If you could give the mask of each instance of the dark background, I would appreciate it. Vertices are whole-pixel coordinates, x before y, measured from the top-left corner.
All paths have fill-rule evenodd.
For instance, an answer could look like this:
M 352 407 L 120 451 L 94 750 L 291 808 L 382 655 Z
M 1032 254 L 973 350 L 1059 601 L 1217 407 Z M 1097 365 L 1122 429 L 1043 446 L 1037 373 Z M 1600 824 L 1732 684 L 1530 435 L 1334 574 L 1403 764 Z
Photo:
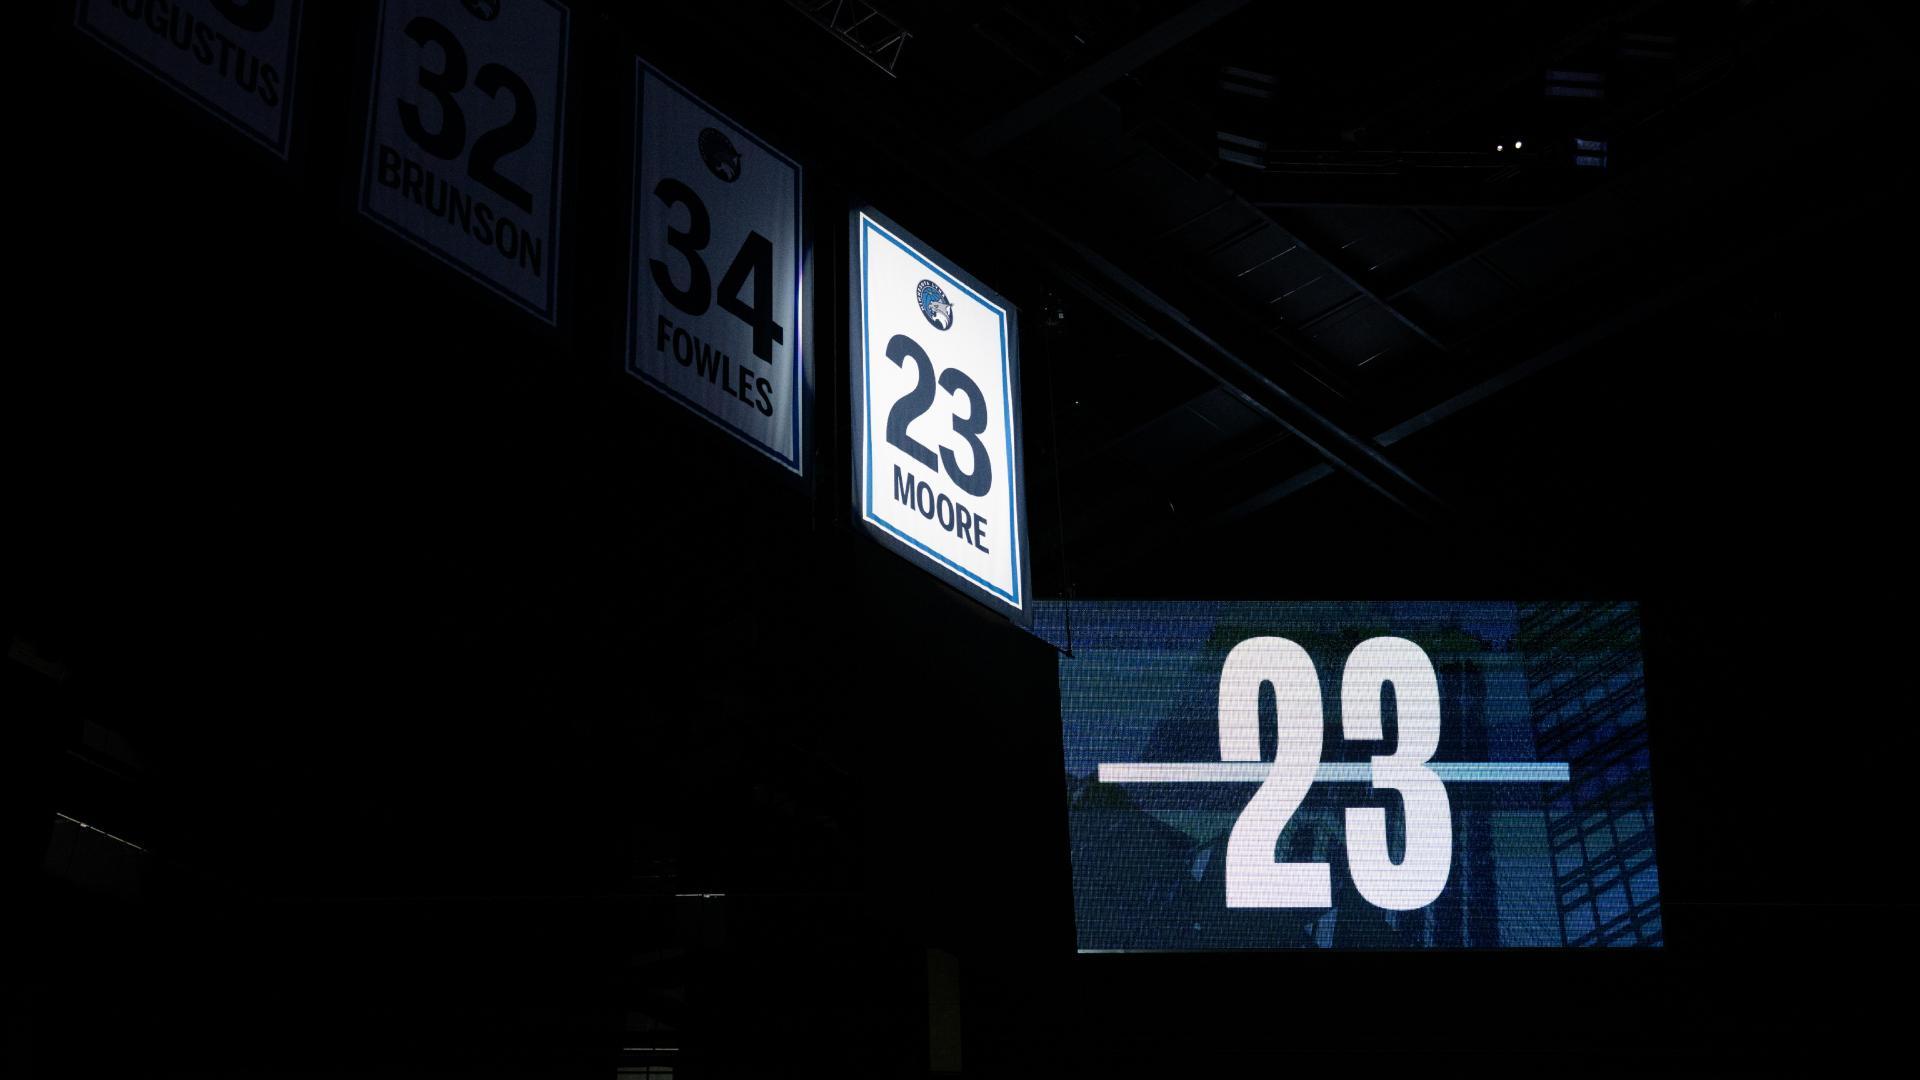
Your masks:
M 370 4 L 308 5 L 290 163 L 280 163 L 73 30 L 70 9 L 26 22 L 44 79 L 17 97 L 13 344 L 6 367 L 5 803 L 7 1044 L 23 1074 L 609 1074 L 617 1065 L 672 1064 L 684 1075 L 919 1075 L 953 1027 L 928 1024 L 928 949 L 957 957 L 965 1072 L 991 1075 L 1216 1071 L 1295 1058 L 1454 1059 L 1503 1067 L 1857 1053 L 1898 1041 L 1917 912 L 1906 890 L 1909 753 L 1904 444 L 1910 171 L 1901 164 L 1910 44 L 1862 9 L 1789 4 L 1490 6 L 1463 14 L 1216 4 L 890 5 L 882 16 L 913 29 L 891 76 L 790 5 L 727 0 L 672 10 L 577 3 L 562 328 L 548 331 L 353 213 Z M 844 206 L 866 198 L 1020 305 L 1034 586 L 1040 597 L 1625 598 L 1643 603 L 1666 949 L 1658 954 L 1074 956 L 1052 648 L 879 549 L 852 524 L 844 409 Z M 622 373 L 632 54 L 639 52 L 805 163 L 818 287 L 816 453 L 800 483 Z M 1241 275 L 1140 235 L 1178 194 L 1142 195 L 1071 110 L 980 150 L 968 138 L 1179 21 L 1210 15 L 1200 32 L 1121 66 L 1072 99 L 1201 179 L 1263 203 L 1300 238 L 1352 214 L 1459 211 L 1451 265 L 1532 235 L 1534 269 L 1506 267 L 1515 318 L 1444 330 L 1464 302 L 1344 271 L 1365 309 L 1444 328 L 1345 369 L 1325 328 L 1261 319 L 1208 275 Z M 1687 55 L 1732 43 L 1737 62 L 1642 87 L 1633 115 L 1550 113 L 1540 70 L 1628 63 L 1619 40 Z M 1485 141 L 1520 124 L 1548 149 L 1605 126 L 1616 158 L 1594 175 L 1544 151 L 1524 169 L 1486 163 Z M 1253 122 L 1212 91 L 1257 63 L 1288 92 Z M 1212 153 L 1233 124 L 1307 149 L 1256 170 Z M 1496 389 L 1392 445 L 1371 436 L 1490 380 Z M 1331 475 L 1274 491 L 1320 461 L 1328 430 L 1357 437 Z M 1426 167 L 1420 155 L 1471 151 L 1467 165 Z M 1406 110 L 1453 100 L 1444 120 Z

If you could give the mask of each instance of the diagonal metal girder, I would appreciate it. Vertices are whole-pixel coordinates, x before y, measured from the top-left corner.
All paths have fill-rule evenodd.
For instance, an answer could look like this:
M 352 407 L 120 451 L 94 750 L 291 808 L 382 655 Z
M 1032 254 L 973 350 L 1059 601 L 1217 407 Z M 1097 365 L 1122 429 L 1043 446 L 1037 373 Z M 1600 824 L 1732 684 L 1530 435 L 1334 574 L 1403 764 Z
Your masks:
M 1692 206 L 1709 208 L 1725 187 L 1754 172 L 1749 159 L 1737 150 L 1756 144 L 1760 132 L 1775 140 L 1777 159 L 1793 160 L 1796 134 L 1801 147 L 1826 142 L 1855 147 L 1870 146 L 1868 121 L 1856 115 L 1842 125 L 1832 119 L 1847 116 L 1846 106 L 1872 97 L 1859 89 L 1884 79 L 1894 65 L 1871 58 L 1870 51 L 1886 44 L 1870 40 L 1831 73 L 1814 73 L 1777 96 L 1796 105 L 1783 109 L 1776 100 L 1758 100 L 1722 124 L 1707 137 L 1589 194 L 1582 202 L 1617 202 L 1622 183 L 1647 184 L 1649 173 L 1693 180 L 1713 178 Z M 1745 243 L 1730 249 L 1710 264 L 1690 267 L 1686 275 L 1542 351 L 1380 433 L 1372 442 L 1389 447 L 1534 375 L 1643 324 L 1754 267 L 1773 262 L 1768 253 L 1798 239 L 1828 232 L 1872 194 L 1892 189 L 1897 180 L 1892 174 L 1872 171 L 1863 152 L 1859 169 L 1836 167 L 1828 175 L 1832 191 L 1800 191 L 1803 198 L 1825 209 L 1785 232 L 1777 227 L 1753 230 Z M 1211 524 L 1219 527 L 1266 508 L 1333 474 L 1328 465 L 1314 465 L 1244 499 L 1215 516 Z M 1543 226 L 1552 218 L 1544 218 L 1499 242 L 1523 242 L 1529 229 Z M 1580 202 L 1561 209 L 1563 214 L 1580 206 Z M 1485 255 L 1483 247 L 1467 257 Z
M 1020 189 L 1018 176 L 950 148 L 928 145 L 913 126 L 914 107 L 908 101 L 862 98 L 854 111 L 823 87 L 800 83 L 795 91 L 832 107 L 821 111 L 842 121 L 851 144 L 883 152 L 920 183 L 954 205 L 968 207 L 982 220 L 999 222 L 1025 259 L 1137 332 L 1156 341 L 1209 376 L 1248 407 L 1306 443 L 1331 464 L 1415 516 L 1433 520 L 1448 516 L 1442 501 L 1387 457 L 1373 440 L 1353 432 L 1265 370 L 1285 366 L 1251 360 L 1298 347 L 1274 337 L 1245 317 L 1236 317 L 1203 295 L 1180 298 L 1197 319 L 1111 260 L 1063 232 L 1044 212 L 1036 212 L 1036 193 Z M 1229 8 L 1202 3 L 1185 15 L 1196 20 L 1203 11 L 1218 19 Z M 1088 95 L 1058 97 L 1062 108 Z M 1130 261 L 1145 267 L 1152 261 L 1137 252 Z M 1039 110 L 1035 122 L 1043 122 L 1052 112 Z M 1209 332 L 1207 325 L 1231 333 Z
M 992 198 L 994 205 L 981 207 L 991 218 L 1019 226 L 1012 230 L 1032 258 L 1073 290 L 1134 331 L 1156 341 L 1209 376 L 1242 403 L 1307 444 L 1329 463 L 1416 517 L 1437 521 L 1449 515 L 1439 498 L 1391 460 L 1374 440 L 1355 433 L 1268 374 L 1277 365 L 1250 360 L 1286 348 L 1288 344 L 1230 310 L 1226 303 L 1199 290 L 1176 303 L 1088 245 L 1065 234 L 1047 214 L 1034 212 L 1039 200 L 1011 190 L 1007 178 L 975 169 L 948 169 L 939 178 L 956 200 Z M 1131 253 L 1138 265 L 1148 265 L 1145 254 Z
M 1045 236 L 1046 248 L 1034 252 L 1064 283 L 1126 326 L 1156 341 L 1202 371 L 1249 408 L 1305 442 L 1328 461 L 1330 467 L 1346 473 L 1418 518 L 1434 519 L 1446 516 L 1441 500 L 1387 457 L 1375 440 L 1356 435 L 1277 382 L 1239 350 L 1205 330 L 1167 300 L 1088 247 L 1061 234 L 1046 222 L 1014 210 L 1027 218 L 1028 237 Z
M 1039 126 L 1118 79 L 1247 5 L 1248 0 L 1200 0 L 974 131 L 962 144 L 967 153 L 977 157 L 986 155 Z

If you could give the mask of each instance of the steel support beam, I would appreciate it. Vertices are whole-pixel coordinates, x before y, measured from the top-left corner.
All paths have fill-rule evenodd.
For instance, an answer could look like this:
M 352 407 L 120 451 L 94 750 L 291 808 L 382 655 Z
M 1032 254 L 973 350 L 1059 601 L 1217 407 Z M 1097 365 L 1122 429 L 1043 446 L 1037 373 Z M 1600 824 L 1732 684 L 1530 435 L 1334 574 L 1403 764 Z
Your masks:
M 1379 433 L 1373 441 L 1383 448 L 1396 444 L 1528 378 L 1630 330 L 1706 292 L 1740 272 L 1769 262 L 1765 253 L 1790 241 L 1828 232 L 1852 210 L 1851 205 L 1830 205 L 1828 211 L 1804 222 L 1788 234 L 1768 232 L 1755 234 L 1760 241 L 1717 262 L 1707 271 L 1650 296 L 1482 382 Z M 1208 525 L 1221 527 L 1266 508 L 1332 475 L 1334 470 L 1324 463 L 1301 470 L 1282 482 L 1249 497 L 1215 516 Z
M 1339 469 L 1409 513 L 1429 521 L 1449 516 L 1440 499 L 1387 457 L 1371 439 L 1354 433 L 1262 369 L 1285 367 L 1264 355 L 1291 348 L 1305 362 L 1300 346 L 1275 335 L 1203 288 L 1171 301 L 1089 246 L 1064 234 L 1044 207 L 1045 200 L 1023 186 L 1023 178 L 964 154 L 925 145 L 910 124 L 911 111 L 899 102 L 867 104 L 857 124 L 848 116 L 848 135 L 864 148 L 883 150 L 918 181 L 958 205 L 970 206 L 981 219 L 1001 223 L 1029 261 L 1136 332 L 1158 342 L 1200 370 L 1257 413 L 1303 441 Z M 1171 46 L 1176 32 L 1188 36 L 1240 5 L 1223 1 L 1196 5 L 1145 36 L 1156 43 L 1131 52 L 1134 64 Z M 1102 81 L 1081 93 L 1049 95 L 1050 108 L 1023 111 L 1036 124 L 1106 84 Z M 1132 252 L 1129 261 L 1150 268 L 1156 260 L 1146 252 Z
M 1249 0 L 1201 0 L 1165 20 L 971 133 L 962 144 L 966 152 L 975 157 L 985 156 L 1022 135 L 1038 127 L 1080 101 L 1101 91 L 1104 87 L 1245 6 Z
M 1090 249 L 1064 236 L 1036 218 L 1026 225 L 1048 237 L 1050 250 L 1034 252 L 1069 287 L 1135 331 L 1158 342 L 1184 360 L 1198 368 L 1250 408 L 1297 437 L 1328 460 L 1330 467 L 1348 474 L 1413 515 L 1429 520 L 1445 516 L 1439 498 L 1390 460 L 1375 441 L 1352 433 L 1270 378 L 1239 351 L 1206 332 L 1166 300 Z

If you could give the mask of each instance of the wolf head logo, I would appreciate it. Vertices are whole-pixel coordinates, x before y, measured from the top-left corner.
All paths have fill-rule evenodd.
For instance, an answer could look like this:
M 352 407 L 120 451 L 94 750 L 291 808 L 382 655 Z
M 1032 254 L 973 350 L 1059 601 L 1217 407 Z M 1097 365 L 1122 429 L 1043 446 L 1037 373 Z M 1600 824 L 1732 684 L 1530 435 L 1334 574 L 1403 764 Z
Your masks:
M 932 281 L 922 279 L 916 287 L 916 296 L 921 312 L 928 322 L 936 328 L 943 331 L 951 328 L 954 315 L 952 303 L 939 285 Z
M 715 176 L 724 182 L 730 183 L 740 175 L 742 161 L 740 152 L 723 133 L 713 128 L 705 128 L 698 135 L 698 148 L 701 159 Z

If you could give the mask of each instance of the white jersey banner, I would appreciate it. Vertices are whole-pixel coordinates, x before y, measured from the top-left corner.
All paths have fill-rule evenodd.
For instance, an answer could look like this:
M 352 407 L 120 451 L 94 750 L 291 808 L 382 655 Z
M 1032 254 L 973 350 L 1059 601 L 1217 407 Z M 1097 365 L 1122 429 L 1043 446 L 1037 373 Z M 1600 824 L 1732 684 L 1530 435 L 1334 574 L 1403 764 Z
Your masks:
M 1002 298 L 923 243 L 871 210 L 854 214 L 852 328 L 857 495 L 863 520 L 883 543 L 936 574 L 1013 613 L 1027 609 L 1029 579 L 1020 421 L 1016 313 Z
M 642 62 L 636 72 L 636 151 L 627 371 L 798 473 L 802 471 L 802 425 L 806 399 L 802 325 L 801 171 L 796 162 Z
M 361 212 L 550 324 L 554 322 L 561 225 L 561 177 L 569 39 L 568 10 L 553 0 L 384 0 L 380 6 L 360 199 Z

